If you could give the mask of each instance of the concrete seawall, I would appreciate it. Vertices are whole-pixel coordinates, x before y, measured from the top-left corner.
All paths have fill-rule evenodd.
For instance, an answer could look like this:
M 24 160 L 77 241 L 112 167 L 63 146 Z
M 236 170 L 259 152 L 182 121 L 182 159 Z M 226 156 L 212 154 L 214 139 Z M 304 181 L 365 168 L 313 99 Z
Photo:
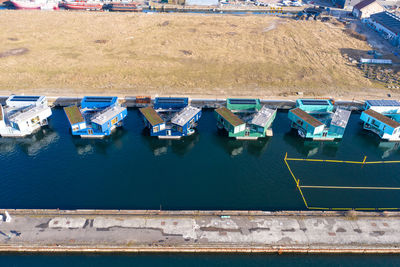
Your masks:
M 137 210 L 8 210 L 11 216 L 11 222 L 0 221 L 0 251 L 7 252 L 210 252 L 293 253 L 400 253 L 400 212 L 352 212 L 318 211 L 288 211 L 274 212 L 252 211 L 173 211 Z M 4 209 L 0 211 L 1 215 L 5 213 Z

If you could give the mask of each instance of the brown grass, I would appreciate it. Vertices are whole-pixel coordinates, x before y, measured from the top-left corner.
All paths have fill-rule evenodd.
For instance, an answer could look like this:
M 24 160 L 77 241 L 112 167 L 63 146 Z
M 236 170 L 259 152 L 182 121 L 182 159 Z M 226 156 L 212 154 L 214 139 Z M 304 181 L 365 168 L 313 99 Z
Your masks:
M 70 95 L 86 94 L 153 95 L 240 96 L 276 96 L 301 91 L 309 95 L 344 95 L 348 93 L 361 93 L 364 88 L 376 87 L 371 81 L 364 77 L 362 71 L 349 63 L 342 55 L 342 49 L 370 50 L 367 43 L 345 33 L 342 27 L 315 21 L 297 21 L 265 16 L 202 15 L 178 14 L 144 14 L 73 12 L 2 11 L 0 18 L 0 52 L 25 46 L 30 51 L 23 55 L 0 58 L 0 93 L 13 92 L 23 92 Z

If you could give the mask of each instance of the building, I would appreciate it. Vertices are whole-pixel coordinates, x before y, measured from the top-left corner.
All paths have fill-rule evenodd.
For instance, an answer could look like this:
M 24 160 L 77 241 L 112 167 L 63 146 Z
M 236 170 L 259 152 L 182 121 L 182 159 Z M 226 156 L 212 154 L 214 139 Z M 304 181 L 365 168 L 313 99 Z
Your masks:
M 154 107 L 147 107 L 139 109 L 143 117 L 145 126 L 149 129 L 150 136 L 156 136 L 161 139 L 179 139 L 184 136 L 192 135 L 195 131 L 194 130 L 202 114 L 200 108 L 190 106 L 188 98 L 169 98 L 161 97 L 154 100 Z
M 0 105 L 0 135 L 3 137 L 23 137 L 29 135 L 48 124 L 48 119 L 52 114 L 51 108 L 48 105 L 46 96 L 22 96 L 12 95 L 6 101 L 6 106 L 4 107 Z
M 367 19 L 364 20 L 370 27 L 379 33 L 394 46 L 398 46 L 400 43 L 399 35 L 400 33 L 400 18 L 394 14 L 386 11 L 373 14 Z
M 276 115 L 276 110 L 270 109 L 265 106 L 262 106 L 259 99 L 227 99 L 226 106 L 215 110 L 218 128 L 226 130 L 229 137 L 233 137 L 237 139 L 255 140 L 264 137 L 273 135 L 271 127 Z
M 291 127 L 297 130 L 299 135 L 304 138 L 309 138 L 315 140 L 330 140 L 339 139 L 343 137 L 351 112 L 340 108 L 335 108 L 333 101 L 325 99 L 299 99 L 295 102 L 297 107 L 289 111 L 288 116 L 291 121 Z
M 392 141 L 400 141 L 400 102 L 393 100 L 368 100 L 365 104 L 364 110 L 359 118 L 363 121 L 363 128 L 370 131 L 375 133 L 381 138 L 385 140 Z
M 219 2 L 218 0 L 185 0 L 185 5 L 192 6 L 218 6 Z
M 336 7 L 339 8 L 351 8 L 353 7 L 362 1 L 363 0 L 332 0 L 332 4 Z
M 79 107 L 75 105 L 63 108 L 67 117 L 71 127 L 72 134 L 75 135 L 86 138 L 102 138 L 110 135 L 115 128 L 122 126 L 123 121 L 127 115 L 127 109 L 119 104 L 117 97 L 100 97 L 84 96 Z
M 357 18 L 362 19 L 368 18 L 373 14 L 385 11 L 385 8 L 379 4 L 376 0 L 364 0 L 354 6 L 352 12 L 353 16 Z

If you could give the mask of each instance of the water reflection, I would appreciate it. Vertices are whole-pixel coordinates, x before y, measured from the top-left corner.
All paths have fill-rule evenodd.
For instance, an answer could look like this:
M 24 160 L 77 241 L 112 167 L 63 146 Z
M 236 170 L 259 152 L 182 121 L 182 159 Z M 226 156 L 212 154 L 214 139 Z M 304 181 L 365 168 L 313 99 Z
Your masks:
M 216 141 L 229 155 L 233 157 L 237 156 L 241 154 L 245 151 L 249 154 L 254 156 L 259 157 L 265 152 L 271 139 L 270 137 L 262 138 L 255 140 L 237 140 L 233 138 L 229 138 L 225 130 L 219 130 L 215 136 Z
M 373 148 L 376 152 L 378 152 L 381 158 L 384 159 L 389 157 L 395 154 L 400 152 L 400 142 L 393 142 L 385 141 L 380 138 L 375 134 L 369 131 L 364 130 L 360 130 L 357 134 L 356 137 L 359 141 L 363 147 L 369 147 Z
M 319 153 L 331 157 L 335 157 L 338 150 L 340 141 L 315 141 L 307 139 L 302 138 L 298 135 L 296 131 L 292 129 L 289 133 L 284 134 L 283 139 L 286 143 L 295 148 L 297 152 L 307 157 L 313 156 Z
M 159 139 L 153 136 L 149 136 L 147 127 L 146 129 L 143 129 L 142 135 L 142 140 L 146 143 L 153 153 L 155 157 L 156 156 L 166 155 L 170 150 L 177 155 L 182 156 L 189 152 L 195 145 L 199 140 L 200 136 L 197 131 L 193 134 L 189 136 L 182 137 L 181 139 L 177 140 L 163 139 Z
M 39 131 L 29 136 L 22 138 L 0 138 L 0 154 L 4 154 L 15 153 L 18 148 L 26 154 L 30 156 L 36 156 L 40 152 L 46 149 L 50 144 L 54 143 L 58 140 L 59 136 L 57 132 L 56 132 L 50 128 L 46 127 L 42 127 Z
M 72 136 L 72 141 L 79 155 L 87 155 L 97 153 L 104 155 L 108 153 L 109 149 L 112 147 L 123 148 L 123 138 L 128 132 L 122 128 L 116 128 L 114 132 L 109 136 L 100 139 L 80 138 L 82 137 Z

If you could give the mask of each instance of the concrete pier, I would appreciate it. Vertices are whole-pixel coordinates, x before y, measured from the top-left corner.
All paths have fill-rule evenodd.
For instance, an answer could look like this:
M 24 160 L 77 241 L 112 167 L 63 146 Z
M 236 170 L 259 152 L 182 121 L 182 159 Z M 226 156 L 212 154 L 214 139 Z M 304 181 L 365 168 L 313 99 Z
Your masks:
M 394 212 L 375 213 L 371 212 L 297 211 L 268 212 L 258 211 L 162 211 L 76 210 L 67 211 L 51 210 L 7 210 L 12 218 L 10 222 L 0 221 L 0 251 L 17 252 L 241 252 L 282 253 L 400 253 L 400 213 Z M 0 210 L 1 214 L 5 215 L 5 210 Z

